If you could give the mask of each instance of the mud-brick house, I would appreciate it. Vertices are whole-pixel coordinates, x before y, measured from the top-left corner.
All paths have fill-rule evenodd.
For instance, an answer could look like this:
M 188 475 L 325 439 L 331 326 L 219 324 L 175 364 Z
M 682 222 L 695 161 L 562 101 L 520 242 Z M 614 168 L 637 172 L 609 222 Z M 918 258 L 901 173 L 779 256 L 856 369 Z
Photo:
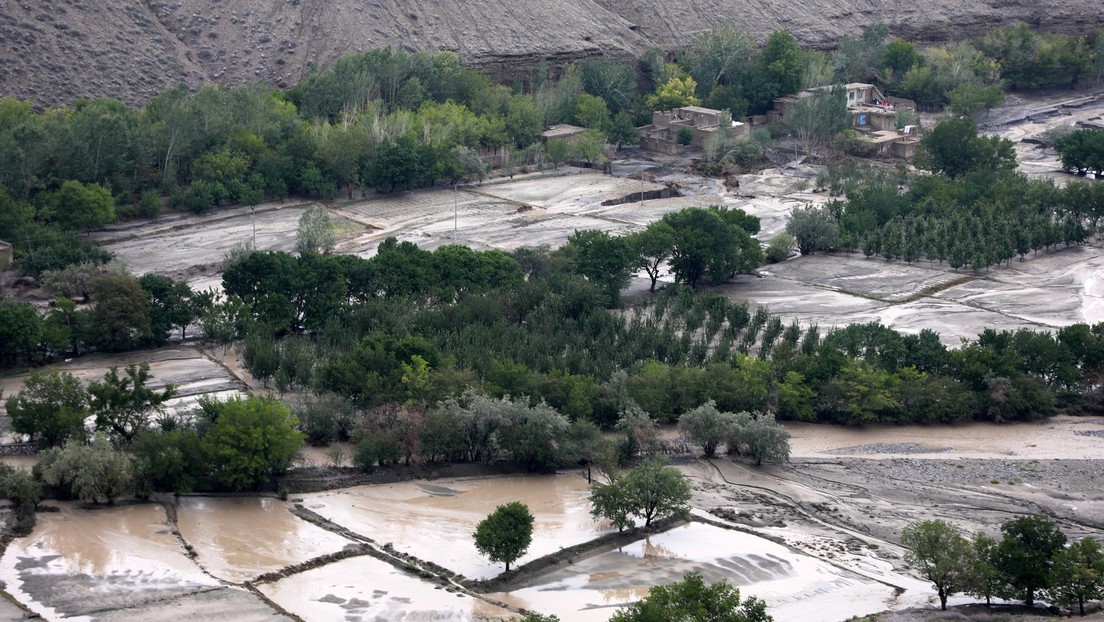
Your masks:
M 916 111 L 916 104 L 911 100 L 885 96 L 875 85 L 864 83 L 849 83 L 844 86 L 847 109 L 851 117 L 852 128 L 877 147 L 877 154 L 888 157 L 911 158 L 919 141 L 919 126 L 909 126 L 897 129 L 897 118 L 899 113 L 905 110 Z M 816 87 L 774 99 L 774 108 L 766 114 L 768 123 L 782 123 L 795 103 L 806 97 L 835 87 Z
M 541 134 L 542 140 L 545 143 L 551 140 L 561 140 L 570 145 L 576 142 L 587 130 L 587 128 L 566 124 L 552 125 Z
M 0 240 L 0 270 L 5 270 L 12 266 L 14 262 L 14 253 L 12 244 Z
M 640 146 L 646 150 L 669 154 L 678 154 L 684 146 L 679 144 L 678 134 L 681 129 L 688 128 L 693 136 L 690 145 L 700 148 L 707 137 L 721 128 L 721 123 L 727 123 L 731 129 L 733 138 L 746 138 L 749 134 L 750 128 L 746 123 L 731 121 L 729 116 L 724 111 L 695 106 L 687 106 L 667 111 L 653 111 L 652 124 L 638 128 L 640 135 Z

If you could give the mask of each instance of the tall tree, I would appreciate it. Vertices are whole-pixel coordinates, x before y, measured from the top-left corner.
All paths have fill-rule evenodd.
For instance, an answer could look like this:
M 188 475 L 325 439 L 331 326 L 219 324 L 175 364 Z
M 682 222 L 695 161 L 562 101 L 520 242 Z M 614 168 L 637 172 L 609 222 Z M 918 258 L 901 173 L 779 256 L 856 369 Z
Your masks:
M 1010 520 L 1001 525 L 1002 538 L 996 549 L 997 568 L 1011 589 L 1010 596 L 1024 600 L 1026 605 L 1033 606 L 1036 593 L 1050 587 L 1051 572 L 1055 556 L 1064 548 L 1067 539 L 1051 518 L 1041 515 L 1031 515 Z
M 97 428 L 114 434 L 126 444 L 131 443 L 137 434 L 148 427 L 152 416 L 163 413 L 164 404 L 177 394 L 177 388 L 169 383 L 160 392 L 146 386 L 152 378 L 148 361 L 137 364 L 133 363 L 126 365 L 124 377 L 120 377 L 118 368 L 113 366 L 104 375 L 102 382 L 92 382 L 88 388 L 92 411 L 95 415 Z
M 497 507 L 495 511 L 477 525 L 473 536 L 477 550 L 493 562 L 504 562 L 506 571 L 510 570 L 510 564 L 522 557 L 528 549 L 532 541 L 534 518 L 525 504 L 515 501 Z
M 8 398 L 5 404 L 13 432 L 29 435 L 31 441 L 43 449 L 60 445 L 70 440 L 84 441 L 87 435 L 84 428 L 84 420 L 89 414 L 87 393 L 79 381 L 71 374 L 50 370 L 33 370 L 20 391 Z
M 1062 606 L 1078 605 L 1080 616 L 1085 616 L 1085 602 L 1104 598 L 1104 557 L 1099 542 L 1091 537 L 1085 537 L 1058 552 L 1054 557 L 1050 580 L 1051 587 L 1046 591 L 1048 600 Z
M 901 539 L 902 545 L 910 549 L 906 554 L 906 560 L 915 567 L 919 574 L 932 583 L 937 591 L 940 601 L 941 609 L 946 610 L 947 598 L 955 593 L 963 590 L 969 585 L 971 548 L 969 542 L 961 535 L 956 527 L 942 520 L 928 520 L 907 525 L 902 532 Z

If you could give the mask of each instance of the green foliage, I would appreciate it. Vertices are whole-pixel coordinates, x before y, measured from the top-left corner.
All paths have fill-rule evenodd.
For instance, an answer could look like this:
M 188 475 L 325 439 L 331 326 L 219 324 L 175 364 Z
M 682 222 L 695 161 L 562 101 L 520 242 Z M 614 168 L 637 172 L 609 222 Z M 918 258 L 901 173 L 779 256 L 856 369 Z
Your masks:
M 90 444 L 77 440 L 70 440 L 62 447 L 53 447 L 45 453 L 36 467 L 47 485 L 65 488 L 82 502 L 114 504 L 115 500 L 134 491 L 133 478 L 129 456 L 113 448 L 106 435 L 97 434 Z
M 285 405 L 277 401 L 263 398 L 250 397 L 245 399 L 235 398 L 211 405 L 217 416 L 212 427 L 202 438 L 203 450 L 211 466 L 214 481 L 232 490 L 256 490 L 271 485 L 273 480 L 287 469 L 293 456 L 303 443 L 303 436 L 298 430 L 298 420 Z
M 115 202 L 109 190 L 97 184 L 83 184 L 78 181 L 65 181 L 56 192 L 42 198 L 44 217 L 65 230 L 84 231 L 100 227 L 115 220 Z
M 318 253 L 327 254 L 333 251 L 336 242 L 334 222 L 322 205 L 312 205 L 305 210 L 300 217 L 297 230 L 297 250 L 301 253 Z
M 1050 588 L 1046 591 L 1047 600 L 1061 606 L 1071 607 L 1077 603 L 1081 617 L 1085 615 L 1085 602 L 1104 598 L 1104 555 L 1098 542 L 1093 537 L 1084 537 L 1055 554 L 1050 579 Z
M 91 409 L 96 419 L 97 430 L 105 431 L 116 437 L 124 444 L 128 444 L 149 425 L 153 417 L 164 414 L 164 403 L 176 395 L 178 389 L 173 385 L 166 385 L 162 391 L 156 391 L 146 386 L 152 378 L 147 361 L 139 364 L 131 363 L 125 367 L 125 377 L 120 377 L 118 368 L 113 366 L 104 374 L 103 381 L 91 382 L 88 388 Z
M 779 95 L 797 92 L 801 87 L 805 63 L 796 41 L 791 33 L 787 30 L 779 30 L 771 33 L 760 52 L 758 61 L 768 81 L 775 86 L 775 90 Z
M 84 420 L 90 414 L 87 393 L 79 381 L 72 374 L 51 370 L 33 370 L 20 391 L 8 398 L 5 403 L 13 431 L 26 435 L 42 449 L 59 446 L 71 440 L 82 442 L 86 439 Z
M 1082 129 L 1069 132 L 1059 137 L 1055 142 L 1063 167 L 1069 172 L 1093 171 L 1100 173 L 1104 172 L 1104 130 L 1097 130 Z
M 684 517 L 688 515 L 691 490 L 685 478 L 677 469 L 667 466 L 666 462 L 653 459 L 627 471 L 607 484 L 595 484 L 592 499 L 592 513 L 595 517 L 608 519 L 620 530 L 633 524 L 631 517 L 641 520 L 646 528 L 654 520 L 670 517 Z
M 603 231 L 593 230 L 584 230 L 575 232 L 568 240 L 562 251 L 573 266 L 574 271 L 595 283 L 604 291 L 608 306 L 615 306 L 619 303 L 621 290 L 627 286 L 631 279 L 634 260 L 631 251 L 629 239 L 624 237 L 612 237 Z
M 766 613 L 766 603 L 752 596 L 742 600 L 739 591 L 725 580 L 707 586 L 701 574 L 689 572 L 680 582 L 653 587 L 646 598 L 614 614 L 609 622 L 655 622 L 677 620 L 689 622 L 770 622 L 774 619 Z
M 987 110 L 999 106 L 1003 101 L 1003 93 L 998 85 L 985 86 L 971 82 L 961 84 L 947 92 L 947 96 L 949 107 L 955 114 L 967 116 L 981 110 Z
M 515 501 L 497 507 L 495 511 L 477 525 L 473 536 L 477 550 L 493 562 L 503 562 L 508 572 L 511 564 L 516 561 L 526 553 L 532 541 L 534 518 L 525 504 Z
M 799 252 L 803 255 L 811 255 L 818 251 L 831 251 L 836 249 L 839 244 L 839 228 L 828 209 L 822 206 L 805 205 L 805 207 L 795 208 L 791 210 L 790 218 L 786 225 L 786 231 L 793 239 Z
M 102 351 L 123 351 L 132 349 L 145 343 L 153 337 L 150 313 L 149 297 L 134 276 L 105 274 L 95 277 L 90 283 L 90 290 L 93 303 L 93 329 L 92 340 Z
M 968 118 L 959 117 L 946 120 L 924 134 L 921 139 L 917 165 L 931 171 L 943 174 L 952 179 L 961 177 L 975 171 L 997 171 L 1014 169 L 1016 161 L 1011 141 L 997 137 L 978 137 L 976 125 Z
M 737 273 L 753 271 L 762 261 L 763 255 L 761 245 L 750 235 L 758 231 L 758 218 L 748 216 L 741 210 L 712 205 L 708 208 L 691 208 L 665 215 L 661 221 L 670 227 L 672 244 L 669 265 L 677 280 L 693 287 L 706 277 L 714 284 L 724 283 Z
M 956 527 L 942 520 L 927 520 L 908 524 L 901 533 L 901 543 L 910 550 L 906 553 L 906 560 L 916 569 L 919 574 L 932 583 L 938 593 L 941 609 L 946 610 L 946 603 L 949 596 L 961 591 L 969 585 L 972 549 L 970 544 L 958 531 Z
M 796 238 L 788 232 L 783 232 L 774 236 L 771 240 L 765 252 L 765 257 L 768 263 L 779 263 L 790 259 L 798 248 Z
M 658 87 L 655 93 L 647 98 L 645 105 L 649 110 L 666 111 L 682 107 L 701 104 L 700 100 L 695 94 L 697 84 L 693 78 L 689 76 L 681 77 L 673 76 L 664 84 Z
M 733 425 L 733 413 L 721 413 L 717 409 L 714 401 L 710 400 L 704 404 L 681 415 L 678 422 L 678 429 L 687 439 L 696 444 L 701 446 L 706 457 L 714 457 L 717 447 L 727 438 L 729 427 Z
M 845 90 L 840 87 L 833 87 L 819 90 L 812 94 L 798 99 L 787 113 L 783 122 L 796 134 L 805 151 L 811 153 L 851 126 L 851 116 L 847 109 Z
M 1022 599 L 1027 606 L 1033 606 L 1036 593 L 1051 587 L 1050 579 L 1055 557 L 1065 546 L 1067 539 L 1051 518 L 1041 515 L 1032 515 L 1009 520 L 1001 525 L 1002 538 L 995 551 L 996 566 L 1003 580 L 1009 587 L 1008 597 Z

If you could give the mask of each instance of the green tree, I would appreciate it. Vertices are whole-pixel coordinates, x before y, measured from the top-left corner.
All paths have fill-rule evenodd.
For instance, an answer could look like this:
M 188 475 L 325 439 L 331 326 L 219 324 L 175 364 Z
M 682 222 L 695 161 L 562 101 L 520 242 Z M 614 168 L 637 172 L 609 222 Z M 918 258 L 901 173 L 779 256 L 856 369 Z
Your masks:
M 650 280 L 650 286 L 649 291 L 654 292 L 661 272 L 661 267 L 670 257 L 674 247 L 674 230 L 669 223 L 661 220 L 649 224 L 643 231 L 630 235 L 628 241 L 632 255 L 636 261 L 635 267 L 645 270 Z
M 0 298 L 0 366 L 7 366 L 30 361 L 37 352 L 43 329 L 42 320 L 32 303 Z
M 90 286 L 93 302 L 93 317 L 94 341 L 104 351 L 122 351 L 134 348 L 152 336 L 149 300 L 148 294 L 144 291 L 136 278 L 130 275 L 109 275 L 100 275 L 93 279 Z
M 976 125 L 970 118 L 956 117 L 942 122 L 922 136 L 920 144 L 917 165 L 933 172 L 940 173 L 952 178 L 959 178 L 973 171 L 1011 170 L 1017 165 L 1011 141 L 997 137 L 978 137 Z
M 602 130 L 610 123 L 610 111 L 605 101 L 598 97 L 584 93 L 577 97 L 573 117 L 573 121 L 576 125 L 588 128 Z
M 647 108 L 651 110 L 666 111 L 687 106 L 698 105 L 700 100 L 695 94 L 697 84 L 693 78 L 689 76 L 681 77 L 673 76 L 666 83 L 658 87 L 655 93 L 647 98 L 646 103 Z
M 973 538 L 971 544 L 969 579 L 965 592 L 973 596 L 985 599 L 987 607 L 991 605 L 992 598 L 1000 594 L 1004 586 L 1001 576 L 996 566 L 997 562 L 996 557 L 998 541 L 979 531 Z
M 309 207 L 302 213 L 299 219 L 297 231 L 297 250 L 301 253 L 319 253 L 326 254 L 331 253 L 336 243 L 335 232 L 335 224 L 323 206 L 315 204 Z
M 653 520 L 669 517 L 682 517 L 688 515 L 692 493 L 686 478 L 676 469 L 667 465 L 664 461 L 652 459 L 639 466 L 629 470 L 618 479 L 614 484 L 622 487 L 632 508 L 632 514 L 643 520 L 646 528 Z
M 511 97 L 508 103 L 505 119 L 506 131 L 517 147 L 524 148 L 537 141 L 543 128 L 543 115 L 530 96 L 518 94 Z
M 477 550 L 493 562 L 504 562 L 506 571 L 510 570 L 510 564 L 522 557 L 528 549 L 532 541 L 534 518 L 525 504 L 515 501 L 497 507 L 495 511 L 477 525 L 473 536 Z
M 846 95 L 841 86 L 818 90 L 808 96 L 799 98 L 787 113 L 783 121 L 790 129 L 796 133 L 804 151 L 811 153 L 845 130 L 851 127 L 851 116 L 847 109 Z
M 174 281 L 166 277 L 148 273 L 139 278 L 139 285 L 149 298 L 151 338 L 154 343 L 164 343 L 170 330 L 174 328 L 181 329 L 181 339 L 186 338 L 186 328 L 196 319 L 197 309 L 195 294 L 185 281 Z
M 699 573 L 688 573 L 681 582 L 653 587 L 647 598 L 617 612 L 609 622 L 665 622 L 670 621 L 691 622 L 772 622 L 773 618 L 766 613 L 766 604 L 760 599 L 753 597 L 741 599 L 739 589 L 732 587 L 725 579 L 708 586 Z
M 981 110 L 987 110 L 999 106 L 1003 101 L 1003 92 L 998 85 L 984 86 L 974 82 L 966 82 L 947 92 L 950 108 L 955 114 L 967 116 Z
M 20 391 L 8 398 L 5 403 L 13 432 L 25 434 L 42 449 L 58 446 L 70 440 L 84 441 L 87 435 L 84 426 L 84 420 L 89 416 L 88 395 L 81 383 L 71 374 L 51 369 L 47 370 L 33 370 Z
M 972 550 L 969 542 L 961 535 L 956 527 L 942 520 L 927 520 L 908 524 L 902 531 L 901 540 L 902 545 L 908 548 L 906 559 L 922 577 L 933 583 L 940 600 L 941 609 L 945 611 L 948 597 L 967 588 L 969 583 Z
M 47 218 L 59 224 L 62 228 L 83 231 L 97 228 L 115 220 L 115 201 L 109 190 L 97 184 L 83 184 L 77 181 L 65 181 L 59 190 L 47 198 Z
M 97 429 L 114 434 L 126 444 L 131 443 L 137 434 L 148 427 L 152 416 L 164 413 L 164 404 L 177 394 L 177 388 L 170 384 L 159 392 L 146 386 L 152 378 L 148 361 L 139 364 L 131 363 L 125 367 L 125 377 L 120 377 L 118 368 L 113 366 L 104 375 L 102 382 L 92 382 L 88 388 L 92 412 L 95 416 Z
M 625 237 L 613 237 L 605 232 L 597 230 L 576 231 L 569 239 L 563 250 L 564 254 L 569 257 L 575 271 L 598 285 L 606 295 L 606 305 L 615 306 L 619 303 L 621 290 L 629 284 L 632 276 L 633 258 L 629 244 L 629 239 Z
M 771 33 L 760 52 L 758 61 L 768 80 L 777 87 L 775 92 L 782 94 L 794 93 L 800 90 L 805 67 L 805 60 L 797 43 L 792 34 L 787 30 L 779 30 Z
M 805 207 L 793 208 L 786 226 L 786 232 L 794 237 L 799 252 L 803 255 L 811 255 L 818 251 L 833 251 L 840 243 L 840 234 L 839 227 L 829 210 L 822 206 L 805 205 Z
M 1050 587 L 1051 570 L 1056 556 L 1066 545 L 1066 537 L 1049 517 L 1041 515 L 1032 515 L 1009 520 L 1001 525 L 1002 538 L 996 549 L 996 566 L 1005 582 L 1011 587 L 1009 596 L 1022 599 L 1027 606 L 1033 606 L 1036 593 Z
M 746 227 L 751 226 L 758 228 L 758 220 L 752 217 L 753 223 L 744 222 L 743 211 L 712 207 L 707 209 L 690 208 L 663 216 L 663 221 L 670 226 L 673 233 L 673 244 L 669 265 L 677 280 L 695 286 L 706 276 L 715 284 L 723 283 L 738 272 L 750 272 L 762 262 L 762 249 L 758 241 L 752 237 Z
M 293 456 L 303 443 L 303 436 L 298 430 L 298 420 L 285 405 L 273 399 L 250 397 L 244 399 L 235 397 L 223 402 L 214 402 L 211 407 L 217 416 L 212 427 L 203 437 L 203 448 L 213 471 L 212 475 L 217 482 L 233 490 L 254 490 L 269 484 L 287 469 Z
M 787 232 L 783 232 L 774 236 L 771 240 L 765 253 L 765 257 L 769 263 L 779 263 L 789 259 L 797 248 L 796 238 L 791 234 Z
M 701 446 L 706 457 L 714 457 L 717 448 L 725 439 L 727 435 L 727 427 L 731 425 L 732 413 L 721 413 L 717 408 L 714 401 L 710 400 L 704 404 L 685 413 L 678 420 L 678 430 L 690 441 Z
M 38 467 L 46 484 L 65 487 L 82 502 L 105 503 L 112 504 L 119 497 L 133 492 L 133 479 L 129 457 L 123 452 L 115 449 L 105 434 L 97 434 L 89 445 L 79 440 L 70 440 L 62 447 L 54 447 L 42 456 Z
M 1051 570 L 1050 585 L 1046 592 L 1048 600 L 1058 605 L 1071 607 L 1077 603 L 1081 617 L 1085 615 L 1085 602 L 1104 598 L 1104 556 L 1099 543 L 1093 537 L 1086 537 L 1073 543 L 1055 554 Z
M 783 463 L 789 460 L 790 452 L 790 435 L 783 425 L 776 421 L 773 414 L 767 413 L 755 415 L 743 428 L 741 435 L 747 448 L 747 453 L 752 459 L 756 466 L 760 466 L 763 462 L 778 463 Z

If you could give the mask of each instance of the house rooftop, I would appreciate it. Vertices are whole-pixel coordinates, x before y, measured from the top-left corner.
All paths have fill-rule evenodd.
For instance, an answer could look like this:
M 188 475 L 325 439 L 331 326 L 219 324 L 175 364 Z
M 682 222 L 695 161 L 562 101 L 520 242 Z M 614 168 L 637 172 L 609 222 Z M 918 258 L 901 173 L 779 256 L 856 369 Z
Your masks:
M 566 136 L 571 136 L 578 133 L 585 132 L 586 128 L 581 127 L 568 124 L 559 124 L 550 127 L 542 133 L 542 136 L 546 138 L 556 138 Z
M 722 112 L 720 110 L 712 109 L 707 108 L 698 106 L 685 106 L 680 108 L 680 110 L 697 113 L 712 114 L 719 114 Z

